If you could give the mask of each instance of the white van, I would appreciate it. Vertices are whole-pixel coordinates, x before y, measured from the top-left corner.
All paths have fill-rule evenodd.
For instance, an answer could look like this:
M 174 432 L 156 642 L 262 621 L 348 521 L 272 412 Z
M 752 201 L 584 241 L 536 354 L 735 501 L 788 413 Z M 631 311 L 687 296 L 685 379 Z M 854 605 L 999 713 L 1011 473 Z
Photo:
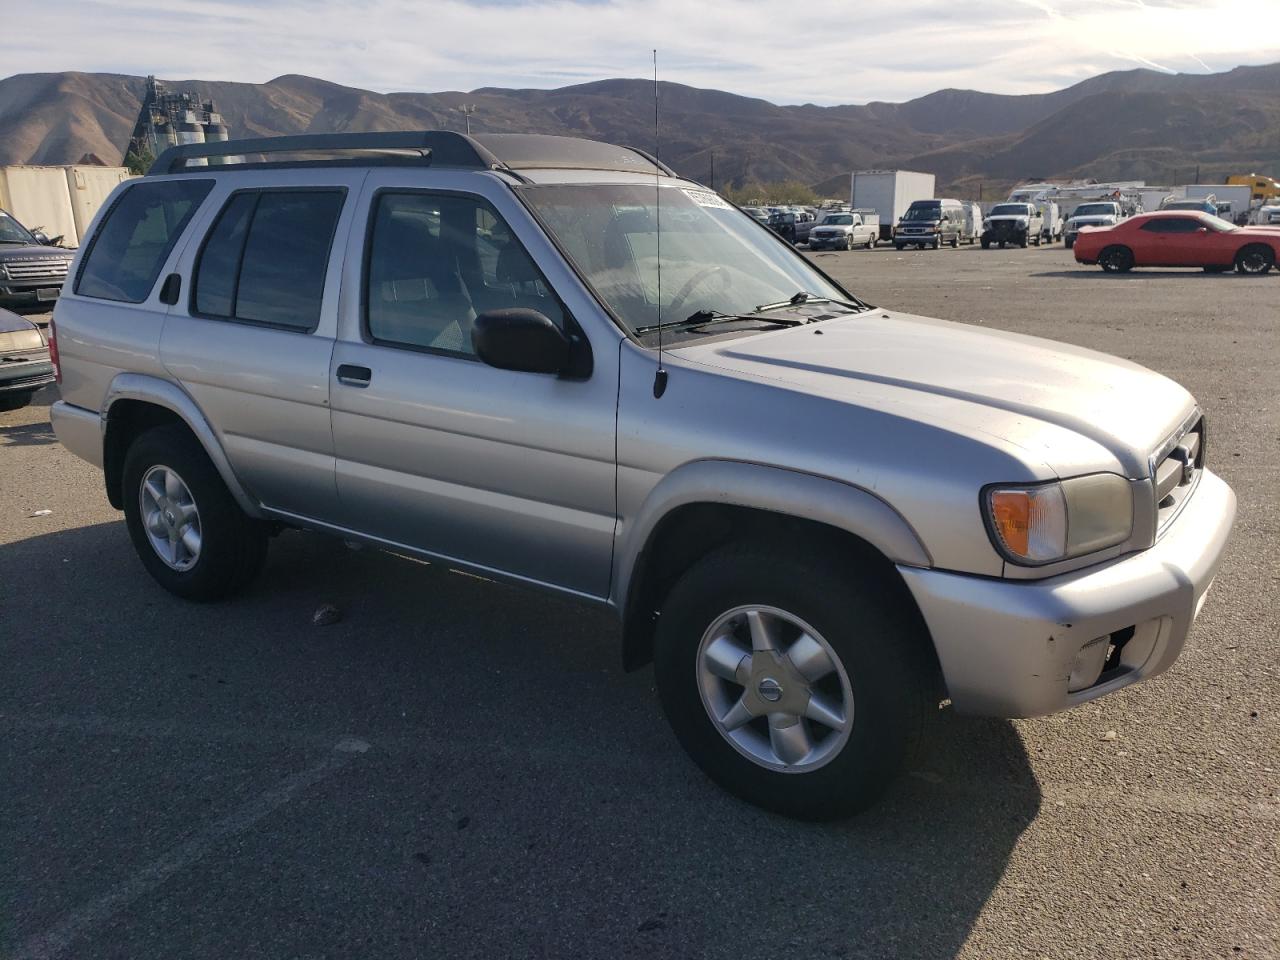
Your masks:
M 980 204 L 975 201 L 964 201 L 963 205 L 965 214 L 963 231 L 961 235 L 961 240 L 972 245 L 980 239 L 983 231 L 983 212 Z

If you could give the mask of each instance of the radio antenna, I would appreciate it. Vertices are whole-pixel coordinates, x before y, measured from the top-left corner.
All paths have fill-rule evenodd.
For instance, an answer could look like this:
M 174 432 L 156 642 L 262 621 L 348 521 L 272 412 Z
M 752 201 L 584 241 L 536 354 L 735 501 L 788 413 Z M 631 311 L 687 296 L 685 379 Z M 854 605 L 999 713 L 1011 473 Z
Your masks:
M 660 175 L 659 101 L 658 64 L 656 47 L 653 51 L 654 85 L 654 100 L 655 218 L 657 307 L 658 364 L 653 387 L 654 398 L 660 398 L 664 393 L 667 385 L 668 375 L 663 364 L 663 332 L 661 270 L 661 226 L 660 203 L 661 192 Z

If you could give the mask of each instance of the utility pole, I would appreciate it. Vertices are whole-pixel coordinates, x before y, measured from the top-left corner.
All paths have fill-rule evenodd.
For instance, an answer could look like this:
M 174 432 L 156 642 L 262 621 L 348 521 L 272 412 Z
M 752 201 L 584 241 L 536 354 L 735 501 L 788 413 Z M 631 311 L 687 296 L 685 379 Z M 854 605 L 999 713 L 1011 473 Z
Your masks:
M 477 111 L 477 104 L 464 104 L 454 109 L 465 114 L 466 130 L 467 135 L 471 135 L 471 116 Z

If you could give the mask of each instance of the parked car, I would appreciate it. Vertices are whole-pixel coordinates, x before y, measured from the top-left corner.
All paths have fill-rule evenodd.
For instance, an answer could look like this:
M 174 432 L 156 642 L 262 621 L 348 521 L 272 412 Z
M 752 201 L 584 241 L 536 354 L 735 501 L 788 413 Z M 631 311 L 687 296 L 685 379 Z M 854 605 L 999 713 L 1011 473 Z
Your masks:
M 70 250 L 53 245 L 48 237 L 41 232 L 28 230 L 9 213 L 0 208 L 0 308 L 38 307 L 46 309 L 57 299 L 74 253 Z
M 0 411 L 12 411 L 29 405 L 36 391 L 54 382 L 54 372 L 47 343 L 39 327 L 27 319 L 9 311 L 0 309 Z
M 107 499 L 120 510 L 142 566 L 168 592 L 201 602 L 235 595 L 261 571 L 272 531 L 304 527 L 565 596 L 614 613 L 628 669 L 653 661 L 660 699 L 681 744 L 712 779 L 755 804 L 805 818 L 842 816 L 872 803 L 902 764 L 909 741 L 945 695 L 960 712 L 1029 717 L 1072 707 L 1162 672 L 1177 658 L 1217 570 L 1234 516 L 1235 495 L 1206 465 L 1202 409 L 1183 387 L 1135 364 L 1078 347 L 870 306 L 716 195 L 629 149 L 563 137 L 399 132 L 326 135 L 185 145 L 164 152 L 148 176 L 120 185 L 97 218 L 54 317 L 62 396 L 50 412 L 60 442 L 104 471 Z M 290 165 L 236 164 L 236 156 L 292 154 Z
M 965 209 L 958 200 L 948 199 L 914 200 L 901 218 L 894 232 L 894 242 L 897 249 L 901 250 L 908 246 L 940 248 L 944 243 L 957 248 L 964 229 Z
M 1254 215 L 1255 224 L 1267 226 L 1280 226 L 1280 204 L 1264 204 L 1258 208 Z
M 1044 227 L 1044 216 L 1033 203 L 1015 202 L 997 204 L 993 206 L 985 219 L 981 243 L 982 249 L 987 249 L 994 243 L 1002 249 L 1008 244 L 1014 244 L 1024 248 L 1031 242 L 1040 246 Z
M 960 239 L 972 245 L 980 240 L 983 230 L 984 215 L 980 204 L 973 201 L 964 201 L 963 205 L 964 209 L 964 224 Z
M 1199 212 L 1171 211 L 1167 210 L 1136 216 L 1111 227 L 1087 228 L 1080 233 L 1075 243 L 1075 258 L 1079 263 L 1100 265 L 1107 272 L 1126 272 L 1134 267 L 1201 267 L 1207 272 L 1225 272 L 1234 267 L 1241 274 L 1264 274 L 1271 270 L 1280 254 L 1280 230 L 1266 227 L 1238 227 L 1217 217 Z
M 798 244 L 797 215 L 788 211 L 778 211 L 770 214 L 767 226 L 790 244 Z
M 1219 206 L 1213 197 L 1202 199 L 1172 200 L 1162 204 L 1159 212 L 1172 212 L 1185 211 L 1202 212 L 1208 215 L 1217 217 L 1219 213 Z
M 1081 229 L 1087 226 L 1111 226 L 1119 222 L 1123 216 L 1119 202 L 1105 201 L 1084 203 L 1076 207 L 1067 221 L 1064 230 L 1064 246 L 1071 250 Z
M 743 211 L 758 222 L 767 226 L 769 219 L 769 212 L 759 207 L 742 207 Z
M 809 233 L 808 243 L 811 250 L 834 249 L 852 250 L 856 246 L 863 246 L 870 250 L 877 245 L 880 231 L 878 215 L 873 212 L 856 211 L 852 212 L 828 214 Z

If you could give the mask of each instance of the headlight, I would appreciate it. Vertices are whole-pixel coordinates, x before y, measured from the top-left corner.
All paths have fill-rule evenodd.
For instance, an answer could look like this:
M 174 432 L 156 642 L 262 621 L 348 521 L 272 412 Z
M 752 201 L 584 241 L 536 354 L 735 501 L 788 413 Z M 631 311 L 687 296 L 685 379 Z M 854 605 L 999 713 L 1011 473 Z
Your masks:
M 1126 541 L 1132 532 L 1133 510 L 1130 482 L 1115 474 L 1095 474 L 1066 480 L 1027 486 L 995 486 L 985 489 L 982 501 L 987 526 L 993 543 L 1006 560 L 1021 565 L 1038 566 L 1098 551 Z

